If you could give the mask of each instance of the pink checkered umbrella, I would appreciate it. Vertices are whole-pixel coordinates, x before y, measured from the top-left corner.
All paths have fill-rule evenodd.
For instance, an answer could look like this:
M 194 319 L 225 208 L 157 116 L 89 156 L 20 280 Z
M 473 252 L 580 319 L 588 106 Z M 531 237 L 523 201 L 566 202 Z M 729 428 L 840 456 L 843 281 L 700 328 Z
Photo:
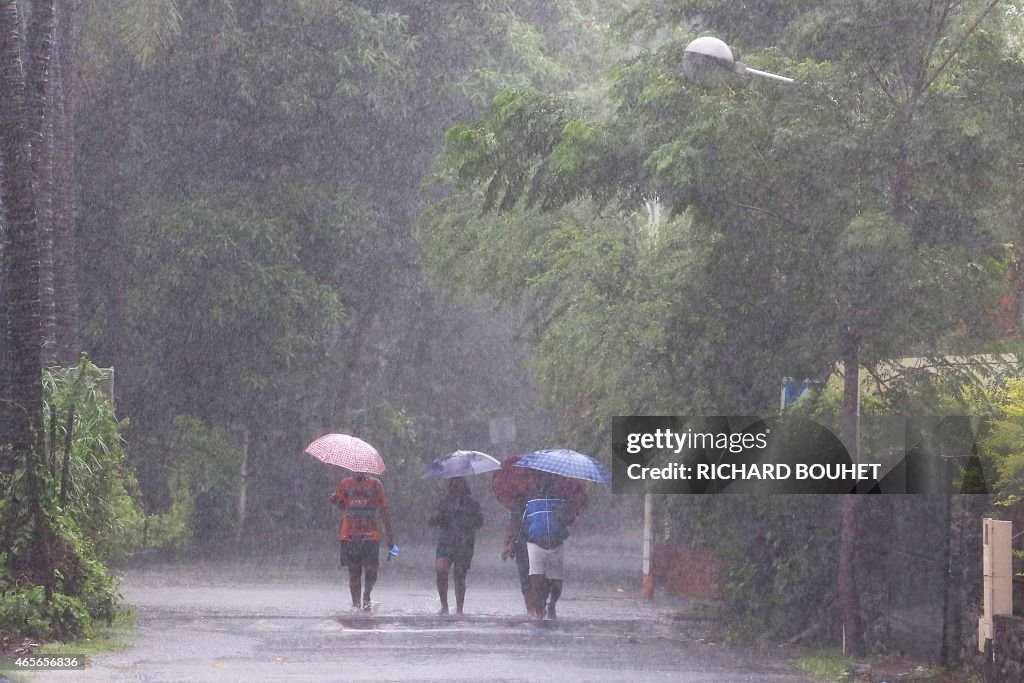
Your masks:
M 352 436 L 341 434 L 327 434 L 317 439 L 306 448 L 305 452 L 326 463 L 342 467 L 354 472 L 362 472 L 376 474 L 381 474 L 385 471 L 386 467 L 380 455 L 376 449 L 362 440 Z

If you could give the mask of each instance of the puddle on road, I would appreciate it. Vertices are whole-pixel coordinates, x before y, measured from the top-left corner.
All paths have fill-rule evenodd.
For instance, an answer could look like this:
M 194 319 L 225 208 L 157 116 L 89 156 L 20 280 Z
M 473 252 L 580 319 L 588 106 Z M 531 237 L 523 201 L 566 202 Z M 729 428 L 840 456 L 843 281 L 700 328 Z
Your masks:
M 562 619 L 557 622 L 546 621 L 539 623 L 524 615 L 504 615 L 476 614 L 459 617 L 416 614 L 336 614 L 317 617 L 301 615 L 244 615 L 208 614 L 181 624 L 184 629 L 228 633 L 249 633 L 257 637 L 272 634 L 276 637 L 285 637 L 297 631 L 355 637 L 364 636 L 382 637 L 392 640 L 406 637 L 447 638 L 486 638 L 539 640 L 563 643 L 587 639 L 611 640 L 632 643 L 666 639 L 678 642 L 697 642 L 703 634 L 674 621 L 621 619 Z
M 493 617 L 466 617 L 459 619 L 439 617 L 410 617 L 400 618 L 388 617 L 355 616 L 351 617 L 339 617 L 333 622 L 343 633 L 358 634 L 375 633 L 385 635 L 407 635 L 418 634 L 430 637 L 454 634 L 465 637 L 471 636 L 501 634 L 502 639 L 515 635 L 531 639 L 536 637 L 563 642 L 591 638 L 613 638 L 636 643 L 637 636 L 662 637 L 669 635 L 665 627 L 651 628 L 654 624 L 648 625 L 632 623 L 629 628 L 623 629 L 621 623 L 610 624 L 604 621 L 580 621 L 538 622 L 526 617 L 497 618 Z
M 462 618 L 422 617 L 402 618 L 362 616 L 338 617 L 335 622 L 344 631 L 366 632 L 371 631 L 413 633 L 442 633 L 446 632 L 477 633 L 491 632 L 497 629 L 524 628 L 540 628 L 532 625 L 528 619 Z

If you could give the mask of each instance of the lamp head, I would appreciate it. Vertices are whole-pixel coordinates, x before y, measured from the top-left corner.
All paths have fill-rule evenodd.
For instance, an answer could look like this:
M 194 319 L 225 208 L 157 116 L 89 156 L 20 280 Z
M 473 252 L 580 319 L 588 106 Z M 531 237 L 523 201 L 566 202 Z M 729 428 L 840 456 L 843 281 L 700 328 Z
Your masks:
M 728 45 L 721 40 L 710 36 L 694 39 L 684 50 L 683 71 L 690 79 L 705 85 L 712 85 L 720 82 L 727 73 L 742 73 L 742 65 L 738 66 Z
M 684 56 L 689 59 L 706 59 L 732 71 L 735 61 L 731 50 L 725 42 L 715 37 L 705 36 L 694 40 L 684 49 Z

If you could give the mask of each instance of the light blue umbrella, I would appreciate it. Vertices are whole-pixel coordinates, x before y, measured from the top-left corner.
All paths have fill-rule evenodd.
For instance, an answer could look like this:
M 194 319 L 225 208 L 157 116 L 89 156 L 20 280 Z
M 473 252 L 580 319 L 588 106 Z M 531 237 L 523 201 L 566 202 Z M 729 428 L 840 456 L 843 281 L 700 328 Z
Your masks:
M 513 467 L 520 467 L 542 471 L 570 478 L 597 482 L 603 484 L 610 484 L 612 480 L 608 471 L 601 463 L 589 456 L 567 449 L 543 449 L 527 454 L 515 463 Z
M 435 459 L 429 466 L 422 479 L 450 479 L 465 476 L 470 476 L 500 469 L 500 462 L 491 456 L 481 452 L 468 450 L 458 450 L 445 456 Z

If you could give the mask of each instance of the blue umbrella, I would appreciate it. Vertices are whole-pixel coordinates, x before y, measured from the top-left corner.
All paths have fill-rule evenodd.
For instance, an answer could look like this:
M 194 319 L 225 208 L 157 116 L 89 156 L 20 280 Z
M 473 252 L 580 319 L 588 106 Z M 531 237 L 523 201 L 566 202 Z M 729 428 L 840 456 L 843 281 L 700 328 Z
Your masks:
M 527 454 L 514 464 L 515 467 L 522 467 L 551 473 L 570 478 L 592 481 L 604 484 L 610 484 L 612 480 L 607 470 L 600 462 L 589 456 L 567 449 L 543 449 Z
M 422 479 L 448 479 L 479 474 L 500 469 L 500 462 L 491 456 L 481 452 L 465 450 L 458 450 L 445 456 L 435 459 L 429 466 Z

